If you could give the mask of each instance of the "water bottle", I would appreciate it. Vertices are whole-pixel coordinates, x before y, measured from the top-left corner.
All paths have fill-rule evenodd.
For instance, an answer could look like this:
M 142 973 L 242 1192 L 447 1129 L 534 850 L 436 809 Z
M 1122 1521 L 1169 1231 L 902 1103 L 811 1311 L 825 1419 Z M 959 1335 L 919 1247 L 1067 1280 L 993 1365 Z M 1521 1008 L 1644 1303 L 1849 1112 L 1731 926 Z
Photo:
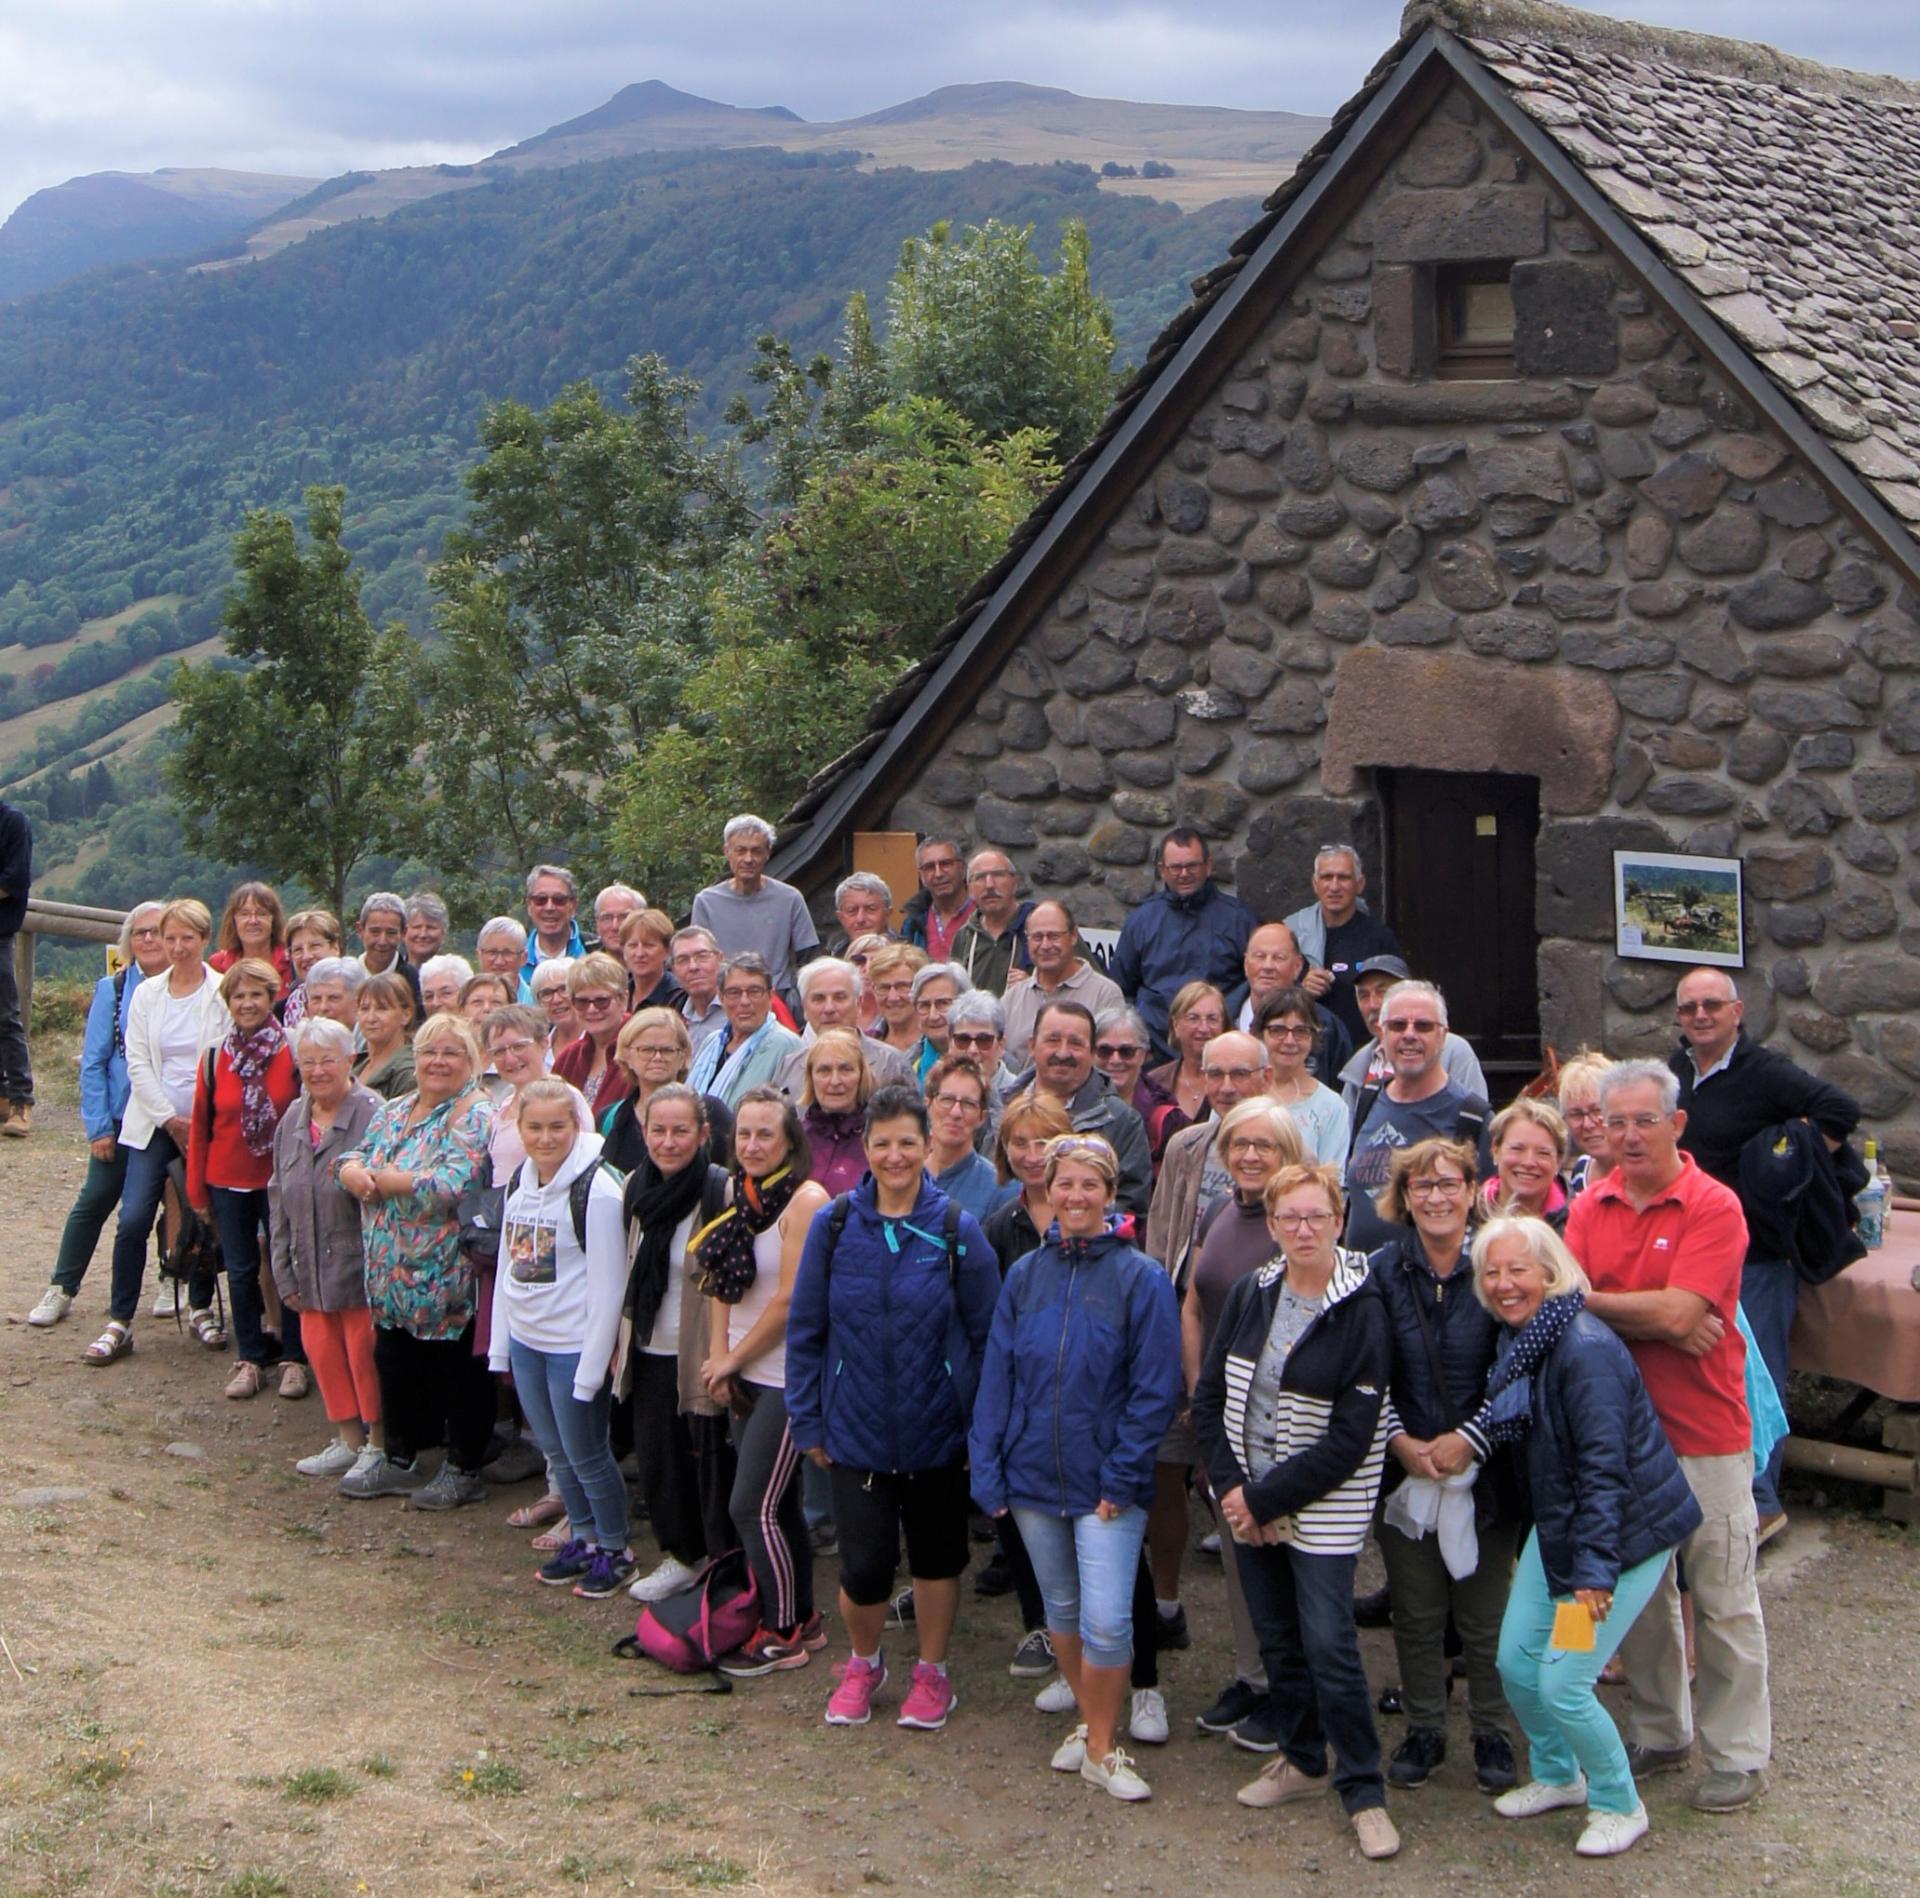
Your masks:
M 1863 1145 L 1863 1157 L 1870 1173 L 1870 1183 L 1855 1196 L 1858 1237 L 1870 1250 L 1877 1250 L 1883 1245 L 1889 1192 L 1888 1178 L 1878 1161 L 1877 1142 L 1869 1138 Z

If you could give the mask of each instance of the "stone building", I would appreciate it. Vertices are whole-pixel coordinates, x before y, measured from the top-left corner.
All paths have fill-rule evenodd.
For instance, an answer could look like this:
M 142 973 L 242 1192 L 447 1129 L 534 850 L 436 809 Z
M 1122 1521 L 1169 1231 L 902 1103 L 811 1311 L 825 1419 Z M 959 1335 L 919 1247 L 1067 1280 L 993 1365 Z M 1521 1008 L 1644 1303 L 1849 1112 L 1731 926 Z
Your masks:
M 1371 894 L 1503 1071 L 1531 1069 L 1542 1042 L 1658 1054 L 1670 1048 L 1676 965 L 1615 956 L 1611 853 L 1623 847 L 1742 859 L 1750 1029 L 1855 1093 L 1899 1175 L 1920 1171 L 1920 181 L 1920 86 L 1828 70 L 1757 47 L 1626 25 L 1523 0 L 1436 0 L 1410 8 L 1400 40 L 1156 347 L 1104 426 L 914 673 L 876 709 L 866 741 L 817 777 L 788 819 L 774 869 L 816 891 L 843 871 L 853 831 L 950 829 L 1007 847 L 1039 888 L 1067 894 L 1085 922 L 1114 924 L 1150 885 L 1153 836 L 1174 819 L 1196 823 L 1260 914 L 1298 906 L 1317 844 L 1352 836 L 1369 855 Z

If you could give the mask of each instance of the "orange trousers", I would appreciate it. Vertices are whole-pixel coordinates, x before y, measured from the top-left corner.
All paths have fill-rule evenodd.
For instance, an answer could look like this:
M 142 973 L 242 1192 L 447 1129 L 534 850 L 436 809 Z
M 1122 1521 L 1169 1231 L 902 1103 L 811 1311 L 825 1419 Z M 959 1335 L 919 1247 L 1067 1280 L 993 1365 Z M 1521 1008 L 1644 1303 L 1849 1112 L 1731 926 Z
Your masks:
M 358 1420 L 370 1426 L 381 1421 L 380 1388 L 374 1361 L 374 1328 L 370 1309 L 362 1307 L 332 1312 L 301 1311 L 301 1342 L 321 1394 L 328 1419 L 336 1424 Z

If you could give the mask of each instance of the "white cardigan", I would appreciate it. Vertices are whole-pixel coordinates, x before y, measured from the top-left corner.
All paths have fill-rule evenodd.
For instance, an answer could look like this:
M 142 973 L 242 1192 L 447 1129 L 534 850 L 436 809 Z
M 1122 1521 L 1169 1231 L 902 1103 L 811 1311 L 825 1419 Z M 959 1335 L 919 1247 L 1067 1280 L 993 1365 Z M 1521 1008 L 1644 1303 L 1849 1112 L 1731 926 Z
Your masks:
M 144 1151 L 156 1131 L 176 1114 L 161 1080 L 160 1026 L 172 970 L 165 970 L 139 983 L 129 1004 L 125 1037 L 130 1096 L 119 1135 L 121 1146 Z M 218 1045 L 232 1028 L 229 1013 L 219 996 L 222 975 L 208 968 L 198 998 L 201 1011 L 198 1041 L 200 1054 Z

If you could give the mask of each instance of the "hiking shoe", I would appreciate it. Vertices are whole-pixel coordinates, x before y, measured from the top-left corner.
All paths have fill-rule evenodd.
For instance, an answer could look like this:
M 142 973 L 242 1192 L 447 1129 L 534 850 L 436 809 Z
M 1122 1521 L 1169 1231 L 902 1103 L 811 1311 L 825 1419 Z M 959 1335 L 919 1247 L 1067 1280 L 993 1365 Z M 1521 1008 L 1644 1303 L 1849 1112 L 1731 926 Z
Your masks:
M 1480 1791 L 1494 1795 L 1517 1785 L 1517 1767 L 1512 1744 L 1504 1733 L 1489 1730 L 1472 1736 L 1476 1783 Z
M 340 1477 L 355 1467 L 363 1454 L 336 1437 L 322 1451 L 297 1461 L 295 1465 L 296 1472 L 305 1476 Z
M 915 1606 L 912 1588 L 910 1584 L 893 1597 L 889 1604 L 886 1625 L 904 1628 L 915 1624 Z
M 1135 1769 L 1133 1761 L 1124 1751 L 1117 1748 L 1097 1763 L 1090 1757 L 1083 1759 L 1079 1771 L 1083 1779 L 1100 1787 L 1115 1799 L 1130 1802 L 1144 1801 L 1151 1797 L 1151 1788 Z
M 697 1571 L 669 1554 L 648 1574 L 631 1583 L 628 1592 L 633 1600 L 649 1603 L 660 1601 L 688 1586 L 696 1577 Z
M 483 1465 L 481 1475 L 486 1483 L 508 1486 L 529 1480 L 545 1471 L 546 1463 L 544 1455 L 530 1439 L 521 1436 L 509 1444 L 497 1455 Z
M 1087 1725 L 1081 1722 L 1056 1749 L 1050 1760 L 1051 1770 L 1070 1774 L 1079 1772 L 1086 1758 Z
M 0 1135 L 12 1138 L 25 1138 L 30 1134 L 32 1126 L 32 1103 L 13 1102 L 5 1120 L 0 1123 Z
M 389 1458 L 384 1451 L 368 1446 L 340 1482 L 339 1489 L 343 1496 L 354 1499 L 370 1499 L 394 1495 L 409 1496 L 421 1488 L 425 1480 L 415 1461 L 402 1462 Z
M 1370 1807 L 1355 1811 L 1350 1818 L 1363 1857 L 1373 1860 L 1392 1858 L 1400 1849 L 1400 1837 L 1384 1807 Z
M 857 1726 L 869 1723 L 874 1695 L 888 1677 L 883 1655 L 870 1663 L 852 1657 L 838 1670 L 839 1682 L 829 1699 L 825 1713 L 825 1723 L 840 1726 Z
M 1375 1629 L 1391 1627 L 1391 1589 L 1384 1587 L 1353 1599 L 1353 1617 L 1356 1627 Z
M 1164 1696 L 1160 1689 L 1151 1687 L 1132 1690 L 1128 1734 L 1136 1742 L 1158 1745 L 1164 1744 L 1170 1739 L 1170 1729 Z
M 56 1325 L 66 1317 L 74 1301 L 73 1295 L 56 1285 L 50 1285 L 26 1316 L 27 1324 L 37 1327 L 50 1327 Z
M 947 1674 L 943 1669 L 925 1661 L 918 1661 L 913 1668 L 909 1690 L 903 1701 L 896 1725 L 917 1730 L 937 1731 L 944 1727 L 951 1712 L 957 1704 L 957 1695 Z
M 1439 1729 L 1416 1727 L 1410 1729 L 1391 1757 L 1386 1776 L 1392 1786 L 1409 1789 L 1423 1785 L 1446 1756 L 1446 1738 Z
M 996 1555 L 976 1573 L 973 1584 L 974 1592 L 980 1598 L 998 1598 L 1012 1592 L 1014 1587 L 1012 1575 L 1002 1558 Z
M 809 1653 L 822 1652 L 828 1643 L 822 1614 L 816 1610 L 793 1630 L 791 1640 Z
M 1593 1811 L 1576 1844 L 1576 1854 L 1588 1858 L 1614 1856 L 1625 1852 L 1649 1831 L 1649 1819 L 1643 1802 L 1631 1813 L 1624 1814 L 1607 1811 Z
M 1051 1715 L 1074 1711 L 1078 1705 L 1072 1690 L 1063 1676 L 1057 1676 L 1040 1690 L 1033 1703 L 1036 1710 Z
M 1259 1754 L 1277 1753 L 1280 1739 L 1280 1728 L 1278 1715 L 1269 1698 L 1256 1707 L 1232 1727 L 1228 1736 L 1235 1746 Z
M 1227 1685 L 1208 1708 L 1196 1717 L 1196 1724 L 1201 1732 L 1217 1735 L 1229 1733 L 1238 1723 L 1265 1704 L 1267 1697 L 1262 1691 L 1237 1678 Z
M 1674 1748 L 1652 1748 L 1628 1742 L 1626 1749 L 1631 1773 L 1636 1780 L 1661 1774 L 1684 1770 L 1692 1761 L 1692 1744 Z
M 614 1552 L 597 1547 L 573 1591 L 577 1597 L 592 1600 L 608 1599 L 623 1590 L 636 1572 L 637 1564 L 630 1550 Z
M 1156 1617 L 1156 1647 L 1161 1651 L 1174 1651 L 1188 1649 L 1192 1642 L 1184 1607 L 1176 1607 L 1173 1614 L 1158 1613 Z M 1130 1797 L 1145 1795 L 1119 1795 Z
M 811 1524 L 808 1531 L 811 1550 L 814 1556 L 821 1559 L 829 1559 L 839 1556 L 840 1544 L 836 1525 L 831 1523 Z
M 762 1626 L 737 1650 L 718 1664 L 723 1672 L 735 1678 L 757 1678 L 772 1672 L 796 1669 L 808 1665 L 811 1650 L 797 1637 L 798 1630 L 785 1635 Z
M 179 1280 L 162 1279 L 151 1310 L 154 1317 L 170 1317 L 184 1314 L 184 1288 Z
M 263 1372 L 259 1365 L 244 1359 L 237 1362 L 224 1388 L 224 1395 L 231 1400 L 248 1400 L 258 1395 L 263 1385 Z
M 460 1470 L 449 1461 L 444 1463 L 432 1479 L 412 1492 L 407 1504 L 416 1510 L 443 1511 L 486 1500 L 488 1491 L 478 1473 Z
M 1263 1809 L 1301 1801 L 1327 1794 L 1331 1783 L 1327 1777 L 1310 1777 L 1288 1760 L 1280 1758 L 1265 1767 L 1256 1779 L 1239 1789 L 1236 1795 L 1238 1803 L 1254 1809 Z
M 1760 1797 L 1766 1789 L 1765 1775 L 1762 1771 L 1713 1770 L 1693 1792 L 1690 1803 L 1695 1810 L 1711 1813 L 1723 1813 L 1739 1810 Z
M 573 1538 L 546 1563 L 536 1570 L 535 1579 L 549 1586 L 569 1585 L 586 1574 L 596 1550 L 583 1539 Z
M 1054 1674 L 1056 1663 L 1050 1634 L 1044 1629 L 1034 1629 L 1025 1634 L 1017 1646 L 1009 1666 L 1009 1673 L 1017 1679 L 1039 1679 Z
M 1572 1783 L 1561 1785 L 1535 1779 L 1501 1795 L 1494 1802 L 1494 1810 L 1502 1817 L 1518 1819 L 1535 1817 L 1558 1809 L 1585 1806 L 1587 1797 L 1587 1785 L 1583 1774 Z

